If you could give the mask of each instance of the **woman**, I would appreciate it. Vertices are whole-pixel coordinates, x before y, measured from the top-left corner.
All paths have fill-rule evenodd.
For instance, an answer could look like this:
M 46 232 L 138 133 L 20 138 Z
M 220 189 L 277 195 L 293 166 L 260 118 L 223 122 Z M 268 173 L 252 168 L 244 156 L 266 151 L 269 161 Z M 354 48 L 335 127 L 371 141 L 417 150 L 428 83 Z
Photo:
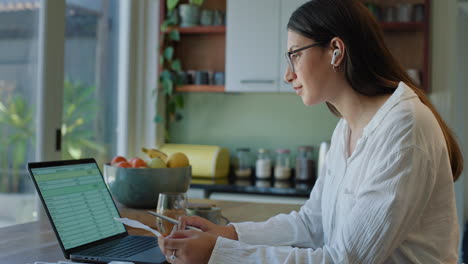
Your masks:
M 318 179 L 309 199 L 299 211 L 275 216 L 262 223 L 237 223 L 222 228 L 198 217 L 189 217 L 182 219 L 186 224 L 198 227 L 206 232 L 179 231 L 159 241 L 163 251 L 171 263 L 425 263 L 457 263 L 457 254 L 459 234 L 454 194 L 454 182 L 461 172 L 463 163 L 461 153 L 452 133 L 423 93 L 410 79 L 385 46 L 379 25 L 359 0 L 312 0 L 303 5 L 294 12 L 288 24 L 288 68 L 284 76 L 307 106 L 326 102 L 332 112 L 341 117 L 332 137 L 323 175 Z

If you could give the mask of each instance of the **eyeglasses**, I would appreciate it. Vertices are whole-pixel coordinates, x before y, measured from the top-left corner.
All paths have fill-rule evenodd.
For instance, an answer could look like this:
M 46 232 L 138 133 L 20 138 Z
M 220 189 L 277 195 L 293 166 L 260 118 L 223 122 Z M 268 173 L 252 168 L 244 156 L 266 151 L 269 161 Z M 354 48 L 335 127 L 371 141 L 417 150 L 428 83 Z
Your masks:
M 315 43 L 293 50 L 289 51 L 285 53 L 286 60 L 290 68 L 293 73 L 295 72 L 294 64 L 291 58 L 291 54 L 292 55 L 296 53 L 312 47 L 318 46 L 319 45 L 323 43 Z

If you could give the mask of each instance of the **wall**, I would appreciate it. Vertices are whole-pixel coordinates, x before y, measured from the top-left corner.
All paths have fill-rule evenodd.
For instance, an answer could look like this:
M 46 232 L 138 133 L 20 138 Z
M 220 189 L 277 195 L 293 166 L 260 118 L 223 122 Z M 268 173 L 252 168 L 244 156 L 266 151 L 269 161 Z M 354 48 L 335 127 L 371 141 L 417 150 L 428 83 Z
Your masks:
M 464 127 L 468 110 L 465 106 L 466 102 L 466 95 L 458 74 L 467 74 L 458 70 L 464 59 L 460 57 L 457 51 L 458 46 L 461 41 L 457 33 L 466 30 L 466 25 L 457 24 L 459 21 L 458 5 L 459 1 L 455 0 L 440 1 L 434 0 L 432 5 L 431 53 L 432 51 L 431 82 L 432 91 L 430 97 L 441 114 L 448 124 L 454 131 L 459 141 L 462 145 L 462 150 L 465 154 L 465 171 L 455 185 L 461 235 L 463 234 L 463 224 L 468 218 L 468 210 L 464 210 L 464 206 L 468 205 L 468 194 L 464 193 L 466 178 L 467 158 L 466 133 Z
M 468 1 L 464 1 L 459 4 L 460 7 L 459 12 L 459 32 L 460 40 L 458 43 L 458 51 L 460 55 L 458 58 L 459 62 L 458 75 L 458 85 L 459 91 L 464 93 L 464 96 L 460 96 L 459 99 L 460 103 L 456 104 L 464 106 L 468 99 L 468 92 L 466 92 L 466 88 L 468 84 L 468 76 L 465 74 L 468 73 L 468 66 L 465 64 L 468 60 L 468 51 L 465 49 L 468 45 L 468 33 L 466 30 L 466 26 L 468 26 Z M 463 138 L 465 159 L 465 170 L 468 170 L 468 133 L 466 121 L 466 116 L 467 110 L 465 107 L 465 112 L 460 112 L 460 124 L 464 125 L 464 134 Z M 465 194 L 465 202 L 464 206 L 465 216 L 464 220 L 467 221 L 468 219 L 468 191 Z M 464 179 L 465 184 L 463 189 L 468 189 L 468 179 Z M 465 175 L 468 175 L 466 172 Z
M 173 125 L 171 131 L 171 142 L 191 144 L 209 144 L 225 146 L 232 151 L 239 147 L 250 147 L 255 154 L 257 148 L 267 148 L 271 149 L 286 148 L 296 151 L 297 147 L 304 144 L 317 146 L 321 141 L 329 140 L 338 120 L 332 115 L 324 104 L 310 107 L 304 106 L 300 98 L 296 94 L 274 93 L 244 93 L 240 94 L 189 93 L 184 94 L 185 106 L 183 113 L 184 119 L 180 122 Z

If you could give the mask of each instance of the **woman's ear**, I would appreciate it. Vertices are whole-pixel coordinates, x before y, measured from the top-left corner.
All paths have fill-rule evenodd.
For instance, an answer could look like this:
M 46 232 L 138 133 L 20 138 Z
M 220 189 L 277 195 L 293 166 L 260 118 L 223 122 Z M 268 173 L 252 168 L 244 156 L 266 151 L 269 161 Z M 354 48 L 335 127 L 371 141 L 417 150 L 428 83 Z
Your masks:
M 338 67 L 340 66 L 343 61 L 345 53 L 345 47 L 344 43 L 341 38 L 337 37 L 334 37 L 330 42 L 330 55 L 331 59 L 330 60 L 332 65 Z

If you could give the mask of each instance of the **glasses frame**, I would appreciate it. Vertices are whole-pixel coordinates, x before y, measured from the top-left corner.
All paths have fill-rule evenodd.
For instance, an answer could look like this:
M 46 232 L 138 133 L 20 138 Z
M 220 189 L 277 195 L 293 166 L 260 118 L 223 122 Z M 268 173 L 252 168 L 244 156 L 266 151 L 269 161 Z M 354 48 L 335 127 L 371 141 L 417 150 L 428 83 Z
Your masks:
M 304 50 L 317 46 L 322 44 L 324 43 L 319 42 L 318 43 L 314 43 L 300 48 L 298 48 L 294 50 L 288 51 L 285 54 L 286 60 L 290 68 L 292 73 L 295 73 L 295 70 L 294 65 L 291 59 L 291 55 Z

